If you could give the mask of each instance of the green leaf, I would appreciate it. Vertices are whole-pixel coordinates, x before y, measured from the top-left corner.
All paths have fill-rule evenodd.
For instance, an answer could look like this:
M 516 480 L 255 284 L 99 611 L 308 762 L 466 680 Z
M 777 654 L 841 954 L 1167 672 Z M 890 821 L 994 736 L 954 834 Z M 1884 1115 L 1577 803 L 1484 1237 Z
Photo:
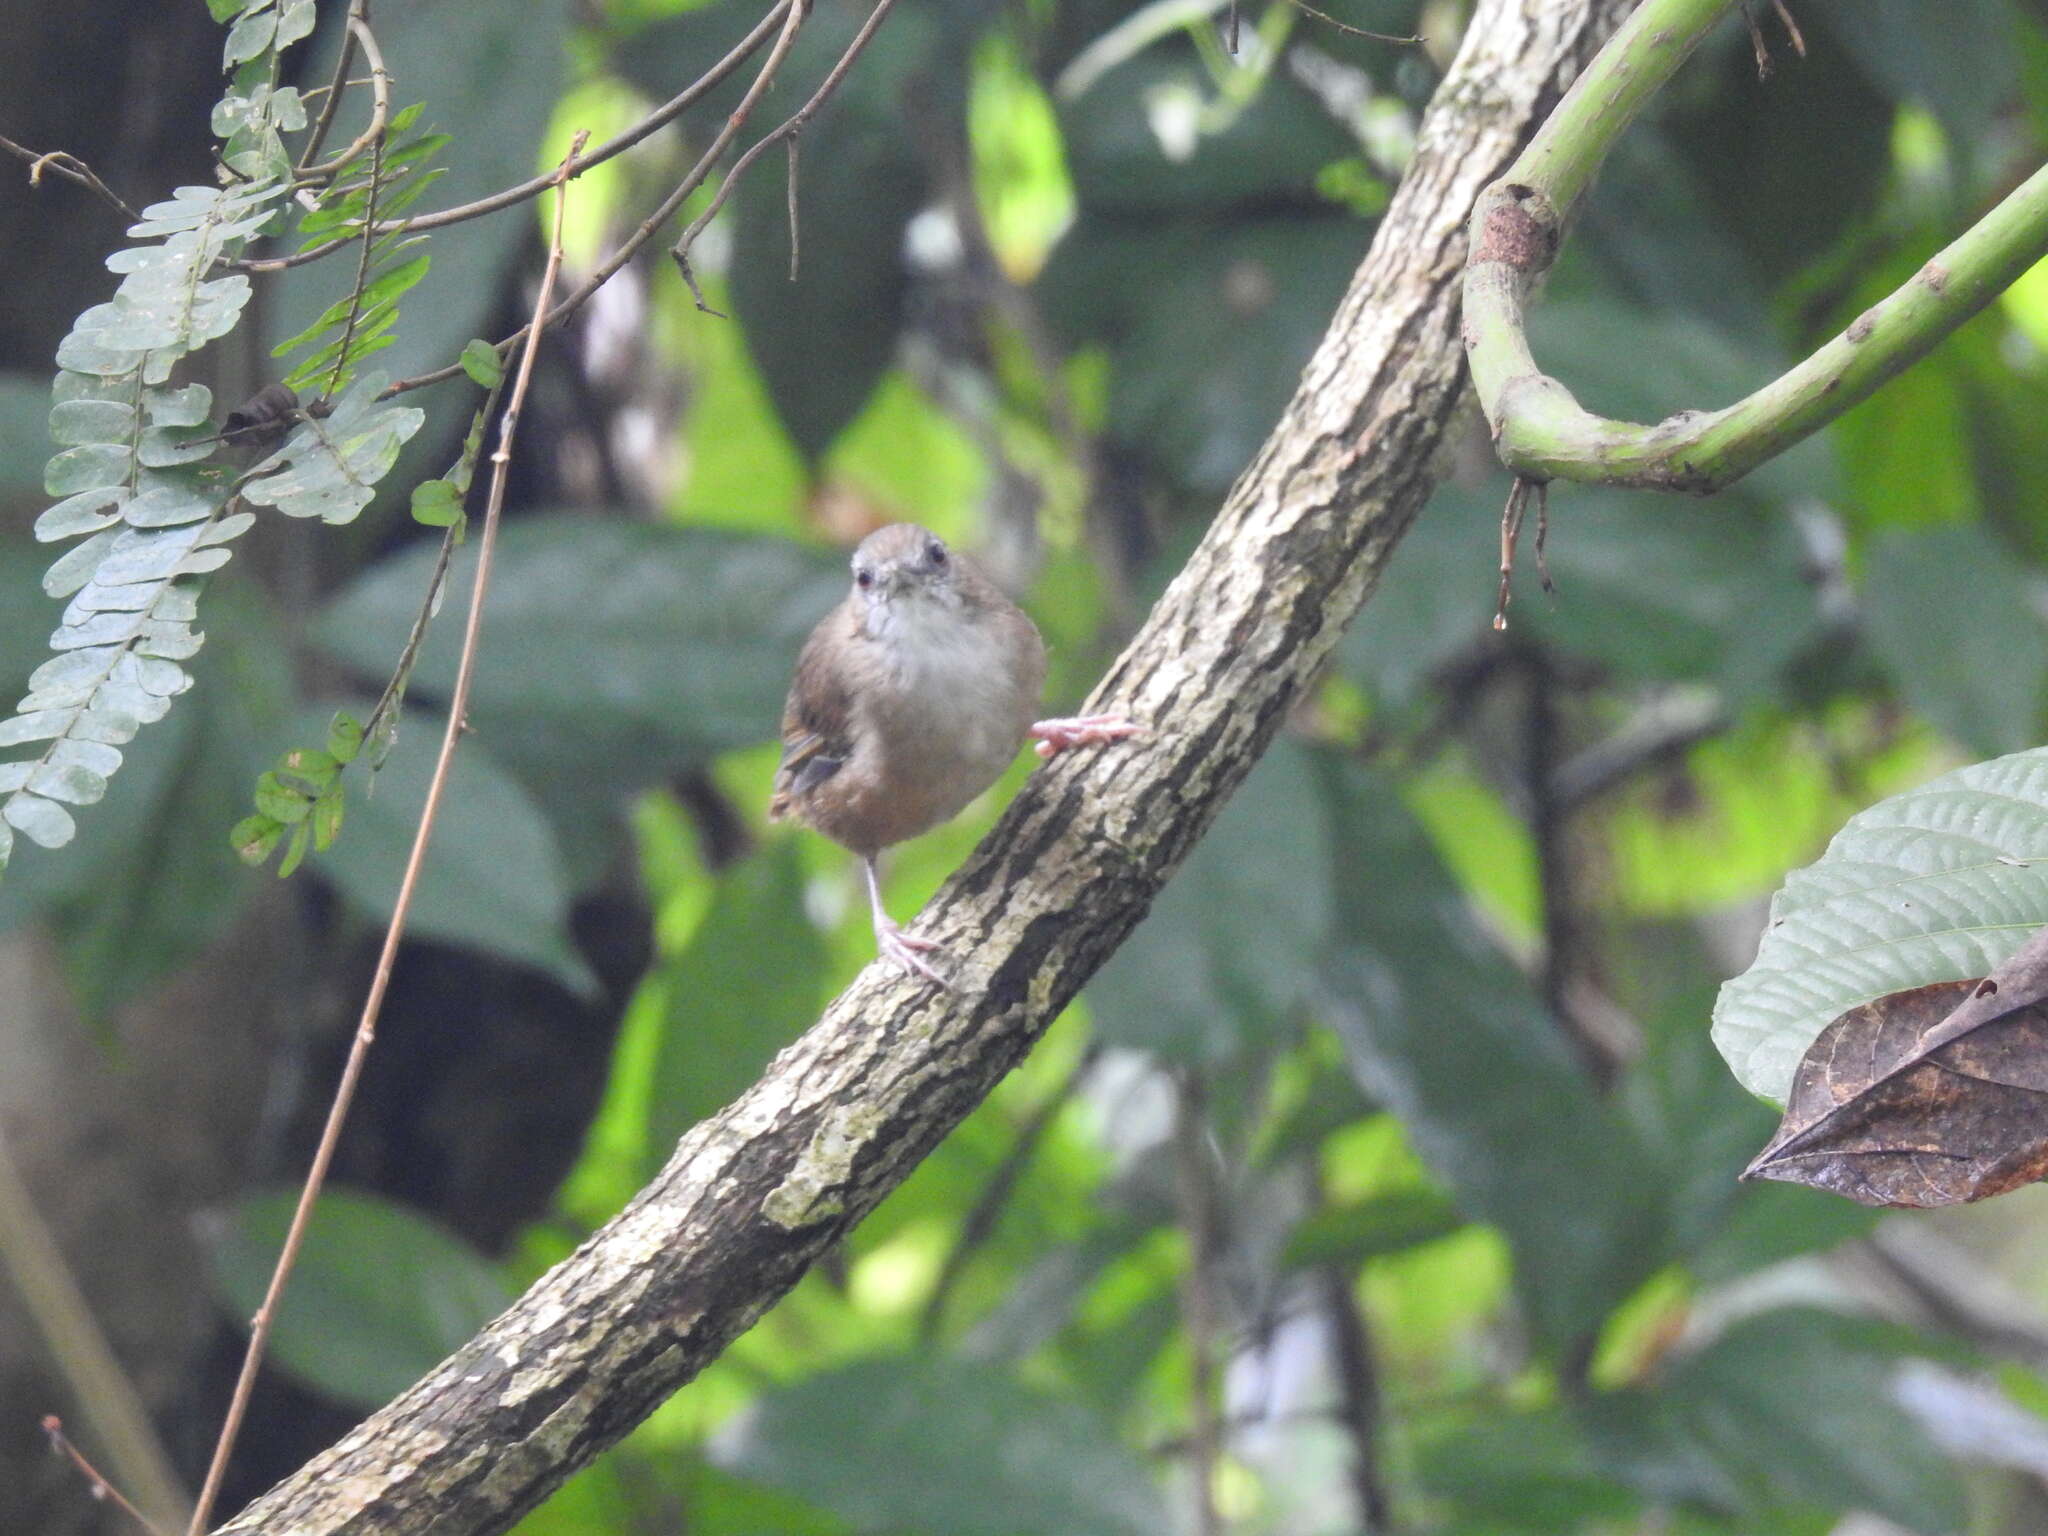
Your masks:
M 464 518 L 463 496 L 452 483 L 441 478 L 422 482 L 413 489 L 410 506 L 412 519 L 426 526 L 445 527 L 454 525 Z
M 61 497 L 120 486 L 132 473 L 132 451 L 125 445 L 101 445 L 68 448 L 50 459 L 45 473 L 44 489 L 49 495 Z
M 327 738 L 327 752 L 339 763 L 346 764 L 353 761 L 361 748 L 364 732 L 362 724 L 346 710 L 337 710 L 329 724 Z
M 1357 142 L 1306 86 L 1277 69 L 1240 109 L 1218 111 L 1211 77 L 1195 46 L 1184 35 L 1162 40 L 1098 78 L 1077 96 L 1072 93 L 1073 77 L 1062 76 L 1056 95 L 1069 170 L 1086 218 L 1111 213 L 1139 218 L 1242 211 L 1248 206 L 1311 202 L 1318 173 L 1329 163 L 1357 151 Z M 1354 238 L 1361 253 L 1369 231 L 1353 221 Z
M 481 736 L 532 784 L 561 782 L 587 797 L 592 783 L 635 788 L 654 782 L 678 765 L 773 737 L 801 640 L 845 588 L 844 565 L 784 539 L 562 515 L 527 517 L 507 526 L 500 536 L 491 590 L 492 638 L 478 659 L 471 711 Z M 381 686 L 418 612 L 438 550 L 422 544 L 377 565 L 342 592 L 314 624 L 315 640 L 327 653 Z M 460 638 L 448 624 L 429 633 L 413 681 L 427 697 L 446 698 L 453 681 Z M 448 578 L 459 592 L 473 579 L 474 549 L 457 551 Z
M 513 8 L 483 7 L 465 12 L 462 26 L 451 29 L 430 7 L 394 6 L 374 21 L 386 58 L 404 61 L 403 88 L 421 100 L 430 119 L 461 140 L 463 152 L 434 186 L 437 202 L 464 203 L 531 176 L 563 84 L 572 7 L 567 0 L 540 0 Z M 492 317 L 504 275 L 532 233 L 516 219 L 476 221 L 434 232 L 432 273 L 395 344 L 380 358 L 397 377 L 444 366 Z M 339 280 L 332 263 L 319 263 L 282 273 L 268 294 L 279 336 L 301 331 L 336 299 Z M 332 26 L 319 36 L 295 72 L 306 81 L 323 81 L 331 76 L 342 28 Z M 402 138 L 421 113 L 410 103 L 394 116 L 391 132 Z
M 1849 819 L 1816 863 L 1791 874 L 1777 895 L 1755 961 L 1721 989 L 1714 1011 L 1713 1039 L 1738 1079 L 1752 1093 L 1782 1104 L 1800 1058 L 1825 1026 L 1841 1013 L 1880 996 L 1930 982 L 1986 976 L 2048 918 L 2048 749 L 2036 749 L 1969 766 L 1883 801 Z
M 1898 678 L 1905 700 L 1954 739 L 1983 755 L 2026 748 L 2040 732 L 2044 682 L 2048 682 L 2048 639 L 2016 564 L 1978 524 L 1953 524 L 1924 530 L 1887 530 L 1870 554 L 1864 589 L 1864 626 L 1873 650 Z
M 798 278 L 791 282 L 786 185 L 782 172 L 744 179 L 733 198 L 735 228 L 729 279 L 732 304 L 777 413 L 800 450 L 814 464 L 866 403 L 895 355 L 909 276 L 903 261 L 904 227 L 928 199 L 921 162 L 901 117 L 879 118 L 828 107 L 817 128 L 833 139 L 835 155 L 800 157 L 798 177 L 801 259 Z M 833 337 L 829 349 L 815 345 L 822 334 Z
M 714 1438 L 711 1454 L 719 1464 L 761 1482 L 793 1492 L 869 1530 L 944 1531 L 950 1536 L 1017 1536 L 1020 1531 L 1075 1536 L 1156 1536 L 1172 1523 L 1146 1468 L 1100 1423 L 1078 1405 L 1025 1388 L 1002 1372 L 961 1361 L 905 1358 L 862 1361 L 764 1392 L 737 1422 Z
M 1285 1038 L 1311 990 L 1331 919 L 1329 839 L 1319 781 L 1310 753 L 1282 741 L 1267 754 L 1133 934 L 1091 982 L 1086 993 L 1099 1035 L 1108 1043 L 1146 1048 L 1172 1059 L 1222 1062 Z
M 1874 84 L 1898 103 L 1930 107 L 1942 123 L 1950 151 L 1964 161 L 1995 162 L 1986 142 L 1998 113 L 2009 105 L 2017 89 L 2021 51 L 2014 12 L 2002 6 L 1962 7 L 1931 13 L 1907 0 L 1823 0 L 1819 8 L 1828 30 Z
M 365 1410 L 386 1403 L 450 1354 L 507 1305 L 512 1295 L 489 1260 L 452 1232 L 403 1204 L 365 1193 L 330 1188 L 318 1201 L 270 1339 L 272 1355 L 286 1370 L 320 1392 Z M 230 1314 L 247 1319 L 259 1307 L 296 1202 L 296 1192 L 282 1191 L 241 1200 L 210 1254 L 213 1285 Z
M 207 663 L 176 710 L 120 751 L 124 759 L 102 802 L 81 820 L 77 842 L 56 859 L 20 860 L 0 888 L 0 928 L 35 916 L 49 920 L 78 1000 L 88 1014 L 98 1017 L 189 962 L 220 936 L 256 890 L 222 832 L 248 809 L 248 785 L 289 696 L 288 653 L 266 611 L 232 588 L 213 593 Z M 115 749 L 75 734 L 73 745 L 106 754 Z M 106 718 L 104 709 L 87 710 L 79 729 Z M 100 690 L 118 699 L 119 687 Z
M 1345 1045 L 1365 1093 L 1400 1117 L 1416 1150 L 1471 1216 L 1500 1227 L 1515 1252 L 1518 1282 L 1540 1332 L 1556 1347 L 1587 1339 L 1615 1305 L 1662 1263 L 1654 1193 L 1636 1184 L 1644 1149 L 1584 1074 L 1559 1025 L 1541 1005 L 1520 973 L 1480 928 L 1459 888 L 1392 787 L 1332 753 L 1317 760 L 1331 808 L 1337 930 L 1324 971 L 1324 1014 Z
M 266 863 L 284 834 L 285 829 L 282 823 L 262 814 L 247 816 L 230 830 L 230 841 L 239 859 L 253 867 Z
M 1467 1223 L 1447 1196 L 1432 1190 L 1400 1190 L 1344 1205 L 1330 1206 L 1315 1211 L 1295 1228 L 1283 1249 L 1282 1263 L 1292 1269 L 1331 1263 L 1354 1267 L 1367 1259 L 1421 1245 L 1458 1230 Z
M 311 819 L 315 849 L 324 852 L 331 847 L 340 830 L 344 817 L 344 794 L 337 783 L 318 797 L 314 803 Z
M 1069 340 L 1098 340 L 1114 349 L 1108 426 L 1113 436 L 1188 493 L 1219 498 L 1256 452 L 1288 401 L 1364 249 L 1369 233 L 1356 221 L 1338 214 L 1287 214 L 1236 220 L 1225 225 L 1084 219 L 1056 248 L 1036 286 L 1050 323 Z
M 648 1178 L 664 1164 L 682 1133 L 750 1085 L 772 1057 L 815 1019 L 827 963 L 824 941 L 803 910 L 804 868 L 796 841 L 783 838 L 722 874 L 709 909 L 682 953 L 659 974 L 668 1006 L 655 1066 L 642 1173 Z
M 278 879 L 286 879 L 300 868 L 311 847 L 313 824 L 310 819 L 301 819 L 291 827 L 284 854 L 279 863 L 277 874 Z
M 571 989 L 586 994 L 596 983 L 566 936 L 570 892 L 555 839 L 525 790 L 485 751 L 481 734 L 464 739 L 457 751 L 408 926 L 411 933 L 493 953 L 549 973 Z M 320 867 L 358 909 L 377 921 L 388 920 L 424 800 L 441 731 L 439 721 L 407 711 L 410 750 L 391 754 L 378 776 L 375 791 L 353 807 L 348 832 L 323 857 Z M 331 708 L 300 718 L 291 739 L 308 739 L 324 732 Z
M 1640 1500 L 1596 1463 L 1583 1430 L 1559 1409 L 1540 1409 L 1465 1420 L 1422 1438 L 1417 1457 L 1417 1479 L 1430 1496 L 1448 1501 L 1461 1516 L 1484 1519 L 1487 1530 L 1553 1536 L 1560 1532 L 1619 1528 L 1637 1508 Z
M 260 55 L 271 48 L 277 31 L 278 18 L 275 12 L 266 10 L 256 14 L 243 16 L 230 30 L 224 49 L 224 67 L 229 68 Z
M 504 362 L 494 345 L 481 339 L 472 339 L 463 347 L 459 360 L 464 371 L 473 382 L 486 389 L 495 389 L 504 378 Z
M 249 502 L 274 506 L 289 516 L 316 516 L 330 523 L 350 522 L 374 497 L 377 484 L 394 463 L 401 445 L 417 431 L 425 418 L 420 409 L 377 404 L 375 397 L 387 381 L 382 374 L 362 378 L 337 402 L 327 419 L 308 418 L 279 450 L 251 469 L 242 493 Z
M 1959 1532 L 1964 1527 L 1964 1501 L 1956 1472 L 1897 1403 L 1894 1388 L 1901 1362 L 1909 1357 L 1914 1341 L 1897 1330 L 1814 1309 L 1785 1308 L 1744 1319 L 1697 1352 L 1675 1363 L 1654 1392 L 1619 1394 L 1604 1417 L 1644 1421 L 1676 1439 L 1693 1460 L 1704 1459 L 1741 1508 L 1760 1513 L 1793 1504 L 1817 1504 L 1835 1510 L 1866 1509 L 1928 1536 Z

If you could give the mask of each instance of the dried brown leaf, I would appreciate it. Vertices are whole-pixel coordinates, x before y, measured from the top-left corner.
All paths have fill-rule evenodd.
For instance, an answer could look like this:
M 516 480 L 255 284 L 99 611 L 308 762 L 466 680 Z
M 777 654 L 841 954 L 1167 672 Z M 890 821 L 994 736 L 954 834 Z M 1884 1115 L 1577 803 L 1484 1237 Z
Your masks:
M 1989 980 L 1934 983 L 1874 1000 L 1839 1016 L 1819 1036 L 1800 1063 L 1780 1129 L 1744 1175 L 1824 1188 L 1866 1205 L 1932 1207 L 1985 1199 L 2048 1175 L 2048 1005 L 2040 1001 L 2043 941 L 2038 936 Z

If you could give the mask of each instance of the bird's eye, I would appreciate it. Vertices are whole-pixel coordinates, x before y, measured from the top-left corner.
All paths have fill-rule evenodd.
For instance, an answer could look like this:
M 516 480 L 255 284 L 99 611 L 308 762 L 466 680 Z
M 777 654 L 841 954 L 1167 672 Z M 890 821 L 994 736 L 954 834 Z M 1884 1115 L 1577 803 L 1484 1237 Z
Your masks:
M 928 564 L 935 570 L 942 569 L 946 566 L 948 557 L 944 545 L 935 539 L 927 546 L 926 555 Z
M 864 590 L 872 587 L 874 580 L 874 574 L 872 570 L 867 568 L 858 568 L 855 573 L 856 584 Z

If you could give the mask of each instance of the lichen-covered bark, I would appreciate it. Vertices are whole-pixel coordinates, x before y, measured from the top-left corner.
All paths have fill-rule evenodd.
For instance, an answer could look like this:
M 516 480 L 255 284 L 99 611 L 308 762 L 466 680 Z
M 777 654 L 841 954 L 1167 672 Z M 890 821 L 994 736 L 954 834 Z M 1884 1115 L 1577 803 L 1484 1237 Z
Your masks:
M 1014 1064 L 1132 928 L 1265 747 L 1359 605 L 1435 483 L 1433 465 L 1464 387 L 1456 310 L 1466 215 L 1626 6 L 1625 0 L 1481 0 L 1461 51 L 1425 122 L 1413 165 L 1287 413 L 1183 571 L 1087 706 L 1148 721 L 1152 734 L 1136 747 L 1071 756 L 1040 773 L 924 914 L 918 929 L 946 944 L 963 974 L 951 994 L 873 966 L 735 1104 L 689 1132 L 662 1173 L 629 1207 L 451 1359 L 225 1528 L 235 1533 L 474 1536 L 503 1530 L 702 1368 L 904 1178 Z

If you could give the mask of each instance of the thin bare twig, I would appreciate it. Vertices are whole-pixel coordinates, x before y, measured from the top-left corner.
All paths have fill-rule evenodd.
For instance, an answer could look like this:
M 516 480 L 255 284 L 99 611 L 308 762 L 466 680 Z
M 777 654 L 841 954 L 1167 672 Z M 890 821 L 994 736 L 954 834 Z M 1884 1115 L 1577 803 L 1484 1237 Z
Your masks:
M 775 143 L 794 139 L 835 90 L 894 5 L 895 0 L 879 0 L 866 22 L 816 91 L 794 114 L 748 149 L 729 171 L 708 205 L 686 229 L 670 252 L 680 267 L 686 264 L 690 246 L 719 210 L 755 160 Z
M 295 179 L 301 182 L 327 181 L 338 174 L 366 149 L 382 145 L 390 115 L 390 78 L 374 35 L 363 18 L 352 11 L 348 20 L 348 33 L 362 49 L 371 72 L 372 112 L 370 121 L 362 133 L 338 154 L 322 164 L 300 169 Z
M 1532 493 L 1539 483 L 1519 474 L 1513 482 L 1503 512 L 1500 533 L 1500 559 L 1497 607 L 1492 626 L 1497 631 L 1504 631 L 1508 628 L 1507 613 L 1511 595 L 1510 588 L 1518 537 Z M 1544 583 L 1548 587 L 1547 572 Z
M 1802 58 L 1807 56 L 1807 45 L 1800 28 L 1784 0 L 1772 0 L 1773 7 L 1787 33 L 1796 54 Z
M 324 89 L 325 95 L 320 114 L 312 126 L 296 170 L 297 174 L 304 174 L 314 161 L 336 116 L 345 86 L 351 83 L 348 72 L 352 66 L 357 43 L 352 24 L 345 27 L 335 69 L 329 85 L 303 94 L 308 96 Z M 347 21 L 351 24 L 359 20 L 367 21 L 368 0 L 351 0 Z
M 732 74 L 780 26 L 793 0 L 778 0 L 736 46 L 683 91 L 615 137 L 579 156 L 570 171 L 571 179 L 633 147 L 676 119 Z M 402 232 L 417 233 L 491 214 L 527 201 L 554 185 L 556 173 L 551 172 L 468 203 L 383 222 L 373 227 L 378 236 Z M 235 270 L 250 272 L 276 271 L 316 261 L 339 250 L 347 241 L 339 238 L 287 256 L 247 260 L 235 264 Z M 450 378 L 457 368 L 439 375 Z
M 115 1355 L 0 1132 L 0 1272 L 11 1277 L 30 1322 L 97 1442 L 106 1447 L 112 1467 L 152 1508 L 171 1518 L 185 1506 L 185 1496 L 134 1383 Z
M 1293 7 L 1314 19 L 1322 22 L 1343 34 L 1400 45 L 1419 45 L 1425 40 L 1419 35 L 1403 35 L 1387 34 L 1358 27 L 1344 22 L 1300 0 L 1287 0 Z
M 446 726 L 391 917 L 353 1041 L 312 1164 L 262 1304 L 252 1322 L 251 1336 L 235 1390 L 187 1536 L 202 1536 L 242 1423 L 279 1303 L 338 1143 L 375 1031 L 446 784 L 455 747 L 463 731 L 479 641 L 482 614 L 516 426 L 531 376 L 538 345 L 529 343 L 523 351 L 492 458 L 493 477 L 478 539 L 478 556 Z M 562 230 L 569 169 L 588 136 L 579 132 L 557 174 L 558 190 L 552 237 L 531 324 L 524 332 L 538 343 L 562 259 Z
M 798 162 L 800 135 L 792 133 L 787 142 L 787 213 L 790 250 L 789 281 L 798 281 L 800 239 L 798 186 L 799 168 Z
M 128 1515 L 151 1536 L 160 1536 L 158 1528 L 105 1477 L 101 1474 L 68 1437 L 58 1416 L 50 1413 L 42 1419 L 41 1426 L 54 1452 L 68 1460 L 87 1480 L 96 1499 L 111 1503 Z
M 808 2 L 791 6 L 775 44 L 747 92 L 713 142 L 679 184 L 616 251 L 546 317 L 546 324 L 556 324 L 582 305 L 643 247 L 704 181 L 782 65 L 796 31 L 809 10 Z M 459 362 L 391 384 L 380 398 L 387 398 L 451 378 L 463 371 Z M 811 105 L 835 87 L 846 66 L 864 45 L 872 25 L 858 35 Z M 517 344 L 526 332 L 525 327 L 496 344 L 502 356 Z M 691 286 L 701 308 L 707 308 L 692 281 Z M 687 281 L 693 276 L 685 265 L 682 272 Z M 886 10 L 893 0 L 884 0 L 881 9 Z M 728 186 L 737 169 L 727 175 Z
M 95 193 L 130 220 L 139 220 L 140 214 L 109 188 L 85 162 L 65 151 L 36 152 L 0 134 L 0 149 L 28 162 L 30 186 L 39 186 L 42 173 L 47 169 Z

